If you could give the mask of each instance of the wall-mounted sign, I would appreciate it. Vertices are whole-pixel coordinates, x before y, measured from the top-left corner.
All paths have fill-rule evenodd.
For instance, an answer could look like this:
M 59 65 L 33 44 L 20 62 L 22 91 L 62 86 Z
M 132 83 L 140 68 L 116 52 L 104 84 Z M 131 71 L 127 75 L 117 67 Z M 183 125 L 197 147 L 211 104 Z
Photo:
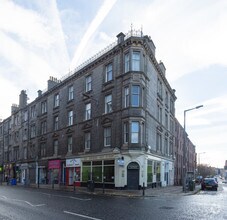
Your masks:
M 76 167 L 81 166 L 81 159 L 79 158 L 74 158 L 72 159 L 66 159 L 66 167 Z
M 48 162 L 48 169 L 60 169 L 61 165 L 61 161 L 59 160 L 51 160 L 49 161 Z
M 124 157 L 120 157 L 122 158 L 118 158 L 117 161 L 118 165 L 120 166 L 124 166 Z

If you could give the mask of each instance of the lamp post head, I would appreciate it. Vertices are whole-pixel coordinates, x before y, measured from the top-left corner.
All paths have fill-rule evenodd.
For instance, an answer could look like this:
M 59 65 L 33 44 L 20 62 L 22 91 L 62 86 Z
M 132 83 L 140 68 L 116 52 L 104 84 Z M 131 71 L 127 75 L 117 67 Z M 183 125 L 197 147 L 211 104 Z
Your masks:
M 197 109 L 203 107 L 203 105 L 199 105 L 199 106 L 194 107 Z

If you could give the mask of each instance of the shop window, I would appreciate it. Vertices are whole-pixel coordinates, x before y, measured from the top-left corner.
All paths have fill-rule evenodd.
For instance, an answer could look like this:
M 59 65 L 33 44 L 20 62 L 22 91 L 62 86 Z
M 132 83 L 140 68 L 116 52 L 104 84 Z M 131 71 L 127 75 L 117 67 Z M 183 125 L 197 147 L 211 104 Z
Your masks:
M 82 173 L 82 181 L 84 182 L 88 182 L 86 181 L 90 180 L 91 176 L 91 166 L 90 162 L 83 162 Z
M 153 162 L 148 160 L 147 164 L 148 162 L 147 167 L 147 182 L 148 184 L 153 182 Z

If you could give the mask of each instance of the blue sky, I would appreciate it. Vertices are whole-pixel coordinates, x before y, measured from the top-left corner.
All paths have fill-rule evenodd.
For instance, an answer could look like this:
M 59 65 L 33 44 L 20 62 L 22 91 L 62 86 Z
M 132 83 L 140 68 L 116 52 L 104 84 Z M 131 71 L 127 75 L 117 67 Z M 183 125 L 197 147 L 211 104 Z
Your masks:
M 61 78 L 81 63 L 94 55 L 116 40 L 116 35 L 121 32 L 127 33 L 130 29 L 132 23 L 134 29 L 143 29 L 143 33 L 151 37 L 156 46 L 156 58 L 163 61 L 167 70 L 166 76 L 172 88 L 176 89 L 177 100 L 176 105 L 176 116 L 183 125 L 183 110 L 203 104 L 205 107 L 187 113 L 187 130 L 189 137 L 196 146 L 198 153 L 207 152 L 200 155 L 200 162 L 209 164 L 213 166 L 223 167 L 227 156 L 227 142 L 226 138 L 227 126 L 227 42 L 227 0 L 221 0 L 136 0 L 51 0 L 0 0 L 0 118 L 4 119 L 9 116 L 12 103 L 18 104 L 19 94 L 21 90 L 25 89 L 31 101 L 37 97 L 37 90 L 46 88 L 47 82 L 50 76 Z

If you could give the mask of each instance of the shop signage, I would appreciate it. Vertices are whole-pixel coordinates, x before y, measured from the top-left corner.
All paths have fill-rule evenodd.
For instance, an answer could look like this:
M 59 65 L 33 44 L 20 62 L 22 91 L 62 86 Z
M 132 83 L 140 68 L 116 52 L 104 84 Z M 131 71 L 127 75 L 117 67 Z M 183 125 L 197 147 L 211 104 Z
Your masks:
M 81 159 L 79 158 L 74 158 L 72 159 L 66 159 L 66 167 L 76 167 L 81 166 Z
M 51 169 L 60 169 L 60 167 L 61 161 L 59 160 L 50 160 L 52 161 L 48 161 L 48 168 Z
M 124 157 L 120 157 L 122 158 L 118 158 L 117 161 L 118 165 L 120 166 L 124 166 Z
M 22 164 L 21 164 L 20 168 L 23 169 L 28 169 L 28 164 L 26 163 Z

